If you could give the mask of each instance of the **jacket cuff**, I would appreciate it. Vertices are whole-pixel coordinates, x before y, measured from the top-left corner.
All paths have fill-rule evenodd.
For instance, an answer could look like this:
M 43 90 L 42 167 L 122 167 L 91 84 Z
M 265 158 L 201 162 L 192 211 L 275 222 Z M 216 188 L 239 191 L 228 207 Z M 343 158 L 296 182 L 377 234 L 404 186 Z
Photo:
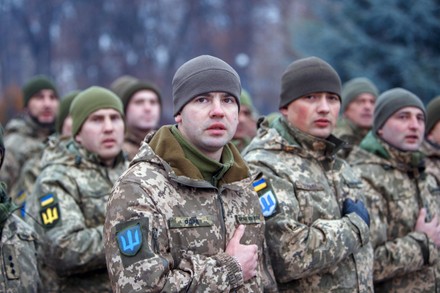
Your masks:
M 244 285 L 243 273 L 240 265 L 236 259 L 226 253 L 219 253 L 215 258 L 220 264 L 220 265 L 225 267 L 226 269 L 229 282 L 232 288 L 236 288 L 240 286 Z
M 424 261 L 424 265 L 432 265 L 437 261 L 438 257 L 438 251 L 434 243 L 425 233 L 417 232 L 413 232 L 408 235 L 413 239 L 419 244 Z
M 369 242 L 370 231 L 368 226 L 364 221 L 363 219 L 359 217 L 356 213 L 351 213 L 345 216 L 350 220 L 350 221 L 357 229 L 361 244 L 363 246 Z

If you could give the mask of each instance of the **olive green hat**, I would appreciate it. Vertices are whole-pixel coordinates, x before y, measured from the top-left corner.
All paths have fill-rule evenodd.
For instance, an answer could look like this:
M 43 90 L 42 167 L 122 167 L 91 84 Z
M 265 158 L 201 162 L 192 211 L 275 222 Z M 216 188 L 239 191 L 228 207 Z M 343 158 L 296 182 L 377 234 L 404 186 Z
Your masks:
M 150 83 L 141 81 L 139 80 L 135 80 L 137 81 L 127 83 L 125 87 L 121 92 L 121 93 L 120 97 L 122 101 L 124 106 L 124 110 L 126 110 L 128 104 L 133 95 L 139 91 L 144 90 L 149 90 L 154 92 L 157 96 L 160 104 L 162 104 L 161 96 L 160 92 L 156 86 Z
M 53 82 L 47 77 L 43 75 L 37 75 L 27 81 L 23 87 L 22 92 L 23 90 L 24 107 L 26 107 L 27 106 L 29 101 L 32 97 L 35 94 L 41 90 L 48 89 L 50 89 L 54 91 L 56 96 L 58 97 L 58 93 L 56 88 Z
M 367 78 L 363 77 L 359 77 L 350 80 L 343 85 L 342 90 L 342 96 L 341 113 L 345 112 L 347 106 L 361 94 L 366 93 L 372 94 L 376 99 L 379 93 L 377 87 Z
M 115 79 L 110 85 L 110 90 L 114 92 L 117 96 L 122 97 L 123 92 L 130 86 L 135 83 L 138 82 L 138 78 L 128 75 L 124 75 Z
M 427 120 L 425 132 L 427 136 L 428 135 L 440 119 L 440 96 L 437 96 L 428 103 L 427 108 Z
M 422 110 L 426 116 L 426 111 L 424 106 L 420 98 L 413 93 L 405 89 L 401 88 L 393 88 L 382 93 L 377 99 L 374 114 L 373 129 L 373 133 L 377 133 L 377 132 L 394 113 L 401 109 L 405 107 L 416 107 Z
M 332 66 L 323 60 L 317 57 L 309 57 L 301 59 L 295 61 L 288 66 L 282 76 L 281 87 L 281 92 L 279 108 L 283 108 L 295 100 L 308 94 L 316 92 L 328 92 L 333 93 L 341 97 L 341 81 L 339 75 Z
M 174 117 L 178 114 L 185 105 L 195 97 L 201 94 L 211 92 L 227 92 L 236 98 L 238 105 L 240 104 L 241 85 L 239 75 L 231 66 L 221 59 L 207 55 L 203 55 L 192 59 L 183 64 L 176 72 L 173 78 L 172 84 L 173 90 Z
M 70 114 L 72 118 L 72 136 L 75 137 L 80 130 L 82 125 L 91 113 L 101 109 L 105 109 L 109 108 L 114 109 L 124 116 L 123 106 L 121 101 L 116 94 L 109 90 L 102 87 L 97 86 L 93 86 L 79 93 L 73 100 L 70 107 Z
M 62 131 L 63 125 L 65 120 L 69 114 L 70 106 L 73 100 L 80 92 L 81 91 L 77 90 L 69 93 L 62 98 L 59 106 L 58 113 L 56 118 L 55 129 L 59 135 Z

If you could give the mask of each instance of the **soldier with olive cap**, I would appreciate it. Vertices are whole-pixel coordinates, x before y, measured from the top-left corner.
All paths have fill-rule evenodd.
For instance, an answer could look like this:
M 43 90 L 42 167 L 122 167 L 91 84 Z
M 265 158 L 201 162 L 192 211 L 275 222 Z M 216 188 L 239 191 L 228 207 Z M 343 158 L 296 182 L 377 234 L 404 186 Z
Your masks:
M 425 132 L 425 139 L 422 145 L 421 150 L 426 156 L 426 170 L 435 176 L 438 182 L 440 182 L 440 96 L 438 96 L 431 100 L 427 106 L 427 120 Z

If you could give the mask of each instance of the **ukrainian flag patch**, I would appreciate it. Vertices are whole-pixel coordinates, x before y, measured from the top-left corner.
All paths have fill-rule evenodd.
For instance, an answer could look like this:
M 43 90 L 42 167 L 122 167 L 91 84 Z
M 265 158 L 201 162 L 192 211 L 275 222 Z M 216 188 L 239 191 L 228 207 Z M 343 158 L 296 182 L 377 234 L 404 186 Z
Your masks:
M 265 179 L 266 178 L 262 178 L 258 180 L 253 182 L 253 187 L 256 192 L 258 192 L 267 187 L 267 183 Z
M 61 219 L 61 215 L 57 197 L 52 193 L 51 193 L 44 195 L 39 198 L 40 210 L 40 218 L 42 223 L 45 228 L 49 229 L 55 226 Z
M 274 192 L 271 186 L 269 181 L 268 181 L 263 177 L 259 179 L 258 179 L 253 182 L 253 186 L 254 190 L 258 193 L 261 210 L 263 214 L 264 217 L 269 217 L 276 213 L 277 207 L 278 206 L 276 197 Z

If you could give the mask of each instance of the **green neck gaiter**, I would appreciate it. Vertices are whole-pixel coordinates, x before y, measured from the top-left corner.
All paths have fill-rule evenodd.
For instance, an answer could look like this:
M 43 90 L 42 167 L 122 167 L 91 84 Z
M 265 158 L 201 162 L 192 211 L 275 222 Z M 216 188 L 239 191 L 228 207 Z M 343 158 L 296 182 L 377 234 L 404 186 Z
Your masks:
M 224 147 L 220 163 L 209 158 L 204 155 L 196 148 L 185 139 L 181 134 L 176 125 L 170 128 L 172 133 L 181 146 L 186 158 L 194 164 L 199 170 L 206 181 L 210 182 L 213 186 L 217 186 L 219 181 L 234 163 L 233 155 L 228 145 Z

